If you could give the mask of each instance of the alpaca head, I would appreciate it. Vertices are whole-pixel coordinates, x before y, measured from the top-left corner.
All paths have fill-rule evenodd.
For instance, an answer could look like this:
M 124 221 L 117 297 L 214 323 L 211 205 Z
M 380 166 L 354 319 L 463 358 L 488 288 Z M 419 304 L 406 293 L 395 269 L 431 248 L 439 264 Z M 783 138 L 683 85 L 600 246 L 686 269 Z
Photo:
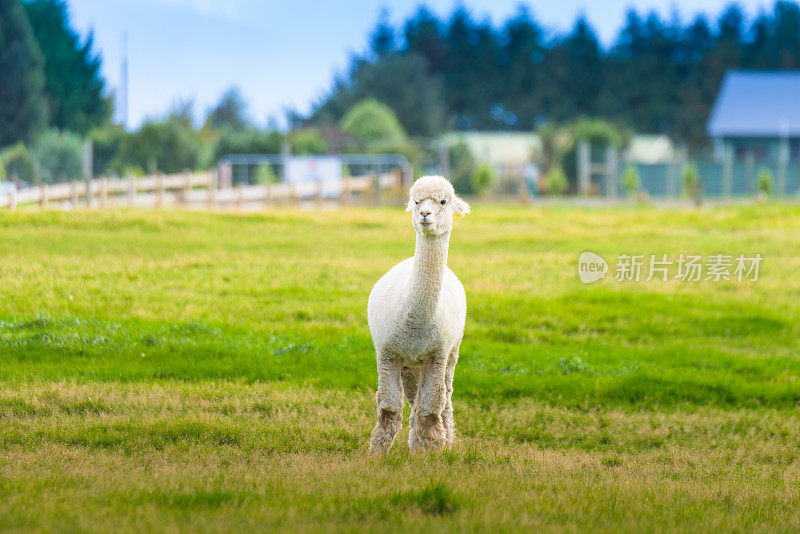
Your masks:
M 445 178 L 438 176 L 424 176 L 415 181 L 410 190 L 409 199 L 406 210 L 412 213 L 412 223 L 417 233 L 424 236 L 436 236 L 451 232 L 454 216 L 461 216 L 469 213 L 470 209 L 468 204 L 457 196 L 451 183 Z

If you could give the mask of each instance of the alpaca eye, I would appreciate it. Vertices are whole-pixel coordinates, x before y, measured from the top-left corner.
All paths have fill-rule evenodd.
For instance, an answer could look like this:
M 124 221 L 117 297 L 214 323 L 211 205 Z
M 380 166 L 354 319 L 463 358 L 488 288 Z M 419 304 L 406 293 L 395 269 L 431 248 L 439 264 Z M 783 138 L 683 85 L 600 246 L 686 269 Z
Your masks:
M 447 204 L 446 203 L 446 200 L 441 200 L 440 204 L 443 205 Z
M 416 205 L 419 205 L 419 201 L 415 201 Z

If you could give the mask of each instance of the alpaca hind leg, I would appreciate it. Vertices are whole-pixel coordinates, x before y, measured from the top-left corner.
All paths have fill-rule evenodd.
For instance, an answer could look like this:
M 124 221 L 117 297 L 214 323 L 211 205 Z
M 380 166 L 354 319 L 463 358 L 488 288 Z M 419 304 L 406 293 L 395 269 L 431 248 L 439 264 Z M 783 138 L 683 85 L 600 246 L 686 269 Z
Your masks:
M 400 377 L 400 366 L 396 360 L 386 359 L 378 356 L 379 385 L 376 395 L 377 411 L 377 421 L 370 438 L 370 451 L 376 453 L 386 452 L 392 445 L 396 435 L 402 425 L 402 400 L 403 396 Z
M 445 367 L 447 359 L 447 354 L 439 354 L 423 365 L 420 371 L 419 385 L 413 411 L 413 419 L 409 436 L 409 445 L 412 451 L 442 449 L 446 444 L 446 433 L 442 418 L 442 413 L 445 405 L 446 391 L 444 380 Z
M 446 439 L 448 447 L 453 443 L 455 435 L 455 428 L 453 414 L 452 398 L 454 371 L 458 358 L 459 345 L 457 345 L 451 352 L 445 372 L 445 405 L 442 414 L 442 419 L 446 434 Z

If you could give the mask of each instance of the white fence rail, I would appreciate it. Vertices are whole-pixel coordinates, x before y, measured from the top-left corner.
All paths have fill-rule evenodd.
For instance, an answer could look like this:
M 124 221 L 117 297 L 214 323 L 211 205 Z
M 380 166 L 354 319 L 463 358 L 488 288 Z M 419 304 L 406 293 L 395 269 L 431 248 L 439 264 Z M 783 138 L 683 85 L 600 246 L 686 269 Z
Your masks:
M 34 187 L 0 193 L 0 208 L 14 209 L 24 205 L 32 205 L 68 208 L 87 207 L 176 207 L 180 206 L 218 208 L 236 208 L 264 206 L 305 201 L 370 202 L 378 201 L 378 191 L 399 191 L 401 180 L 399 173 L 391 173 L 343 178 L 341 195 L 334 198 L 325 198 L 321 183 L 296 185 L 284 182 L 256 185 L 236 185 L 232 187 L 219 188 L 216 170 L 202 173 L 159 174 L 141 177 L 111 178 L 101 177 L 93 180 L 54 184 L 44 184 Z

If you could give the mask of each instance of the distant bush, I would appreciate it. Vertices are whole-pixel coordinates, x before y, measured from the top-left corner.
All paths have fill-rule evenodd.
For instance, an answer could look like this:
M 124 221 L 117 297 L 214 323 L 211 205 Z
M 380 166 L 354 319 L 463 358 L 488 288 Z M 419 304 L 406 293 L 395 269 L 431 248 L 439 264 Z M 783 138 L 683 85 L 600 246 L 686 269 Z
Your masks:
M 368 144 L 373 142 L 394 143 L 405 141 L 406 133 L 393 111 L 385 105 L 373 98 L 367 98 L 352 106 L 341 120 L 341 127 L 348 133 L 363 143 Z
M 284 136 L 279 132 L 274 130 L 270 131 L 262 131 L 255 128 L 249 128 L 237 130 L 227 128 L 222 130 L 213 150 L 213 154 L 214 164 L 226 155 L 235 154 L 277 154 L 281 152 L 282 144 L 284 140 Z
M 697 166 L 691 162 L 685 166 L 682 174 L 682 178 L 684 189 L 684 193 L 688 196 L 693 197 L 697 205 L 700 205 L 701 201 L 701 193 L 702 189 L 701 184 L 701 178 Z
M 94 175 L 103 175 L 114 174 L 122 176 L 124 168 L 118 158 L 119 153 L 125 137 L 129 135 L 121 126 L 115 125 L 110 125 L 105 127 L 95 129 L 89 134 L 93 145 L 92 150 L 92 170 Z
M 765 167 L 760 169 L 757 178 L 757 190 L 767 196 L 773 193 L 772 192 L 774 187 L 774 178 L 772 172 L 767 168 Z
M 448 153 L 449 157 L 450 176 L 447 177 L 452 183 L 457 193 L 461 195 L 469 195 L 475 192 L 472 176 L 475 171 L 476 162 L 467 144 L 463 141 L 459 141 L 451 146 Z
M 118 157 L 114 164 L 122 167 L 137 166 L 149 172 L 160 171 L 167 173 L 176 173 L 184 170 L 197 168 L 200 163 L 203 149 L 201 138 L 197 132 L 176 120 L 169 120 L 162 122 L 146 122 L 138 131 L 124 137 L 120 146 Z
M 257 165 L 254 174 L 254 184 L 265 184 L 274 183 L 279 181 L 278 177 L 273 170 L 271 165 L 267 164 Z
M 488 189 L 496 182 L 496 173 L 494 167 L 487 163 L 482 163 L 477 167 L 472 175 L 471 179 L 474 190 L 479 193 Z
M 641 187 L 641 181 L 637 166 L 634 164 L 629 164 L 625 169 L 622 178 L 622 185 L 625 190 L 628 197 L 633 197 Z
M 34 160 L 24 143 L 21 141 L 4 149 L 0 154 L 0 161 L 5 169 L 5 179 L 10 180 L 19 179 L 32 184 L 34 180 Z
M 601 119 L 595 119 L 581 118 L 572 123 L 569 127 L 573 138 L 576 142 L 582 140 L 588 141 L 593 145 L 604 147 L 611 146 L 615 148 L 619 148 L 625 144 L 631 134 L 614 124 Z
M 326 154 L 328 148 L 327 143 L 317 130 L 311 129 L 304 129 L 291 132 L 288 136 L 288 140 L 293 154 L 302 155 L 319 155 Z
M 127 166 L 120 169 L 119 176 L 122 177 L 140 177 L 146 175 L 145 171 L 139 166 L 134 165 L 132 166 Z
M 42 180 L 47 183 L 54 183 L 81 179 L 83 170 L 83 150 L 84 142 L 78 135 L 67 132 L 60 132 L 56 130 L 50 130 L 38 138 L 35 149 L 36 158 L 39 163 Z
M 544 183 L 546 192 L 552 195 L 561 195 L 567 191 L 569 187 L 569 184 L 566 175 L 560 166 L 553 166 L 546 174 Z
M 581 141 L 588 141 L 591 151 L 590 158 L 596 161 L 605 158 L 605 152 L 607 148 L 620 149 L 628 144 L 632 135 L 629 129 L 601 119 L 580 118 L 564 127 L 543 128 L 546 133 L 550 129 L 549 135 L 552 140 L 548 142 L 543 137 L 543 145 L 550 150 L 556 149 L 554 162 L 561 166 L 567 177 L 569 183 L 573 184 L 577 183 L 577 149 Z M 552 156 L 546 159 L 553 159 Z

